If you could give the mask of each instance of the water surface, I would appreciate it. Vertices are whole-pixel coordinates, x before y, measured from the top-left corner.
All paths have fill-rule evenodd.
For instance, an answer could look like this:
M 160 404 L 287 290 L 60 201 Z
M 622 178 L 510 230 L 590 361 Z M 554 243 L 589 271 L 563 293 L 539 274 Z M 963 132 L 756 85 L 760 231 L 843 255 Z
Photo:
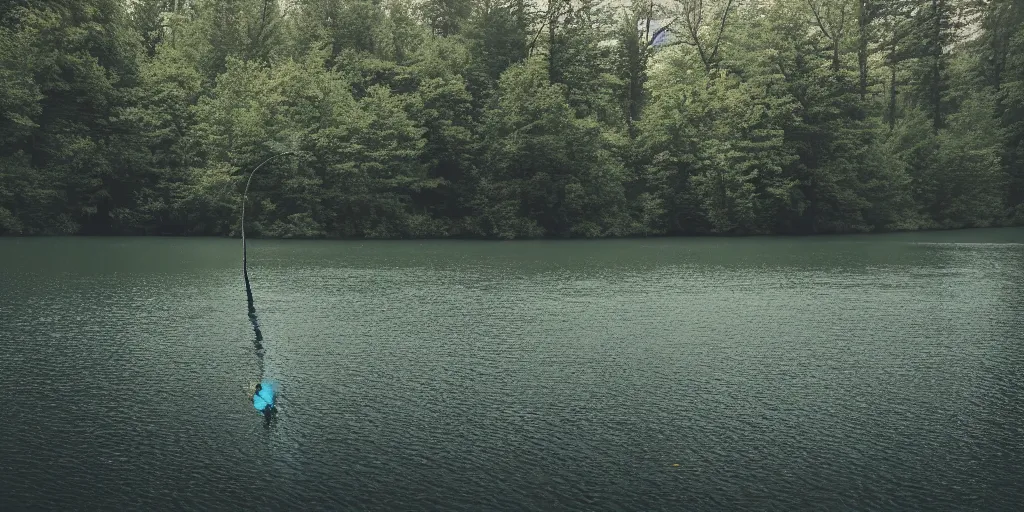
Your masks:
M 264 371 L 282 384 L 281 414 L 268 429 L 248 401 L 247 387 L 260 376 L 245 305 L 237 239 L 117 238 L 0 239 L 0 376 L 6 414 L 0 430 L 0 509 L 453 510 L 796 510 L 848 509 L 1009 510 L 1024 500 L 1024 229 L 844 237 L 715 239 L 707 238 L 556 242 L 366 242 L 250 241 L 251 278 L 266 345 Z

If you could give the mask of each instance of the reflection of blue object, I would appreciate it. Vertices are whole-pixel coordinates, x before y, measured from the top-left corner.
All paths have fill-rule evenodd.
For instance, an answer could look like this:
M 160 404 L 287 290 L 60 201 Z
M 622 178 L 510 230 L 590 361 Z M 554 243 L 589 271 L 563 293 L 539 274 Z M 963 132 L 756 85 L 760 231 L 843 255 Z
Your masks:
M 276 390 L 275 383 L 265 379 L 260 383 L 261 389 L 253 396 L 253 405 L 258 411 L 262 411 L 268 407 L 274 406 L 274 402 Z

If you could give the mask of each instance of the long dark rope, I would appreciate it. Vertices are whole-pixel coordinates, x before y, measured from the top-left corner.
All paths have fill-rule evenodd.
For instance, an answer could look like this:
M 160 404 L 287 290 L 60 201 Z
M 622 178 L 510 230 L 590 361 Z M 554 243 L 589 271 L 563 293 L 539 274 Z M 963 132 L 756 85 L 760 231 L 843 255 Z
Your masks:
M 263 348 L 261 343 L 263 338 L 256 313 L 250 281 L 247 270 L 247 249 L 245 237 L 244 223 L 245 217 L 245 208 L 249 186 L 256 171 L 272 159 L 284 155 L 292 154 L 291 150 L 271 156 L 266 159 L 250 172 L 243 195 L 241 213 L 241 234 L 243 249 L 243 275 L 246 291 L 248 310 L 248 316 L 252 324 L 256 338 L 254 343 L 256 347 L 257 354 L 261 361 Z M 263 373 L 261 367 L 261 378 Z
M 263 358 L 264 352 L 262 342 L 263 338 L 256 313 L 250 281 L 247 269 L 247 246 L 245 238 L 244 222 L 245 218 L 245 208 L 249 186 L 256 171 L 272 159 L 278 156 L 292 154 L 291 150 L 271 156 L 266 159 L 250 172 L 243 194 L 241 213 L 241 234 L 243 249 L 243 276 L 246 289 L 248 316 L 252 324 L 255 335 L 254 346 L 259 365 L 260 385 L 264 382 L 264 365 Z M 271 404 L 266 406 L 262 410 L 266 421 L 264 426 L 269 426 L 276 410 L 271 394 Z M 253 399 L 255 405 L 256 395 Z

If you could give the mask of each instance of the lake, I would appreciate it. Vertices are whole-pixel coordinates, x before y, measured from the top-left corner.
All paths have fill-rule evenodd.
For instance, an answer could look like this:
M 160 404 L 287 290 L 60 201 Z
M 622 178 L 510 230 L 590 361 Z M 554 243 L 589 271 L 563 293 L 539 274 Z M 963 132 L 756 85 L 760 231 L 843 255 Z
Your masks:
M 0 372 L 5 418 L 0 427 L 0 509 L 263 510 L 1010 510 L 1024 500 L 1024 229 L 832 237 L 696 238 L 586 241 L 249 241 L 250 274 L 266 352 L 261 364 L 254 353 L 237 240 L 164 238 L 0 238 Z M 268 427 L 248 399 L 261 365 L 265 375 L 281 384 L 280 413 Z

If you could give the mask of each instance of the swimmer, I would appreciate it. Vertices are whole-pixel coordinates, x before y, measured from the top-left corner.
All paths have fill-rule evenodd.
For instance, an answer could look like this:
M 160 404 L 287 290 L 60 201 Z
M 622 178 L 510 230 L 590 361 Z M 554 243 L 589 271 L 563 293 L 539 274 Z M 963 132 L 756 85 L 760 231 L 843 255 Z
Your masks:
M 267 389 L 268 393 L 261 393 L 264 389 L 261 382 L 255 386 L 252 398 L 253 407 L 263 413 L 265 417 L 269 419 L 272 414 L 277 411 L 273 401 L 273 390 Z

